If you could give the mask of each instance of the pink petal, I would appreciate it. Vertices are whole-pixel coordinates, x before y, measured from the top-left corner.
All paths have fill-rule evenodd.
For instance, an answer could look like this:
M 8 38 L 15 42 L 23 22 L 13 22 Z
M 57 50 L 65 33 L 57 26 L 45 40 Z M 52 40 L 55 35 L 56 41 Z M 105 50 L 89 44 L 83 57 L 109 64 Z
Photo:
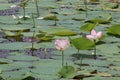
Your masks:
M 62 41 L 61 39 L 61 44 L 62 42 L 61 47 L 63 49 L 67 49 L 65 48 L 69 47 L 69 43 L 70 45 L 69 40 L 65 39 L 63 39 Z
M 87 35 L 86 38 L 92 40 L 94 40 L 96 38 L 92 35 Z
M 101 32 L 102 31 L 98 32 L 96 36 L 98 39 L 102 37 L 103 33 Z
M 91 31 L 91 35 L 95 36 L 97 34 L 95 30 L 94 29 Z
M 56 49 L 64 51 L 62 50 L 64 50 L 68 47 L 69 47 L 70 42 L 68 41 L 70 40 L 64 39 L 58 39 L 55 41 L 55 45 Z
M 62 42 L 64 46 L 65 50 L 69 45 L 70 44 L 68 39 L 64 39 L 66 40 L 62 40 L 64 41 Z
M 61 48 L 61 44 L 62 44 L 60 40 L 56 40 L 55 43 L 55 45 L 56 49 L 60 50 Z

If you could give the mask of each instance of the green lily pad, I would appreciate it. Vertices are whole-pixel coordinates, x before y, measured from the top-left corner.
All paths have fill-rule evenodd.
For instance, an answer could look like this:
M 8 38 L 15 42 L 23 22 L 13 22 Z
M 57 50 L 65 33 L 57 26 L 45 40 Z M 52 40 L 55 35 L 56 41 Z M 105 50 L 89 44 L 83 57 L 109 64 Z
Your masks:
M 54 20 L 58 21 L 59 20 L 56 15 L 52 14 L 49 14 L 47 15 L 42 19 L 47 20 Z
M 42 41 L 49 41 L 53 40 L 54 36 L 52 35 L 46 35 L 42 37 L 39 39 Z
M 63 66 L 59 72 L 58 71 L 59 77 L 64 78 L 73 78 L 75 74 L 75 71 L 74 67 L 70 66 Z
M 95 23 L 102 24 L 106 24 L 110 23 L 110 22 L 112 19 L 112 15 L 106 15 L 104 14 L 100 16 L 93 19 L 90 19 L 84 22 Z M 106 16 L 108 17 L 105 17 Z
M 13 62 L 7 59 L 0 59 L 0 64 L 9 64 L 11 62 Z
M 110 67 L 110 69 L 118 71 L 120 71 L 120 67 L 116 66 L 118 67 L 114 66 L 112 67 Z
M 31 76 L 28 76 L 23 79 L 21 80 L 37 80 L 35 78 Z
M 90 31 L 94 28 L 96 27 L 97 23 L 88 23 L 84 24 L 84 25 L 80 27 L 80 30 L 86 31 Z
M 2 71 L 0 68 L 0 73 L 1 75 Z
M 7 26 L 8 27 L 1 27 L 2 30 L 7 31 L 29 31 L 29 28 L 27 28 L 19 26 L 15 26 L 11 27 Z
M 29 37 L 33 37 L 33 32 L 22 32 L 21 34 L 24 36 Z M 35 37 L 37 35 L 41 35 L 41 33 L 35 32 Z
M 5 31 L 3 32 L 7 35 L 5 36 L 20 36 L 22 32 L 22 31 L 17 32 Z
M 114 35 L 119 35 L 120 37 L 120 24 L 115 24 L 113 25 L 109 28 L 108 28 L 107 32 Z
M 92 2 L 99 2 L 99 0 L 89 0 Z
M 109 20 L 101 19 L 92 19 L 90 20 L 85 21 L 88 22 L 93 23 L 106 24 L 107 24 L 111 22 Z
M 0 38 L 0 42 L 1 42 L 7 39 L 1 38 Z
M 117 9 L 119 7 L 118 3 L 114 3 L 108 2 L 110 3 L 105 3 L 104 6 L 104 8 L 113 9 Z
M 39 30 L 43 30 L 42 31 L 47 33 L 48 34 L 59 36 L 70 36 L 78 34 L 76 32 L 71 30 L 67 28 L 61 27 L 56 27 L 58 28 L 54 27 L 56 28 L 51 28 L 43 29 L 44 30 L 41 29 Z
M 11 50 L 25 50 L 26 48 L 26 46 L 33 45 L 31 43 L 23 42 L 14 42 L 12 43 L 8 43 L 0 44 L 0 49 Z
M 94 45 L 94 42 L 83 37 L 80 37 L 71 39 L 70 40 L 72 44 L 76 49 L 83 50 L 89 49 L 94 47 L 95 43 Z
M 20 61 L 18 60 L 23 61 L 36 61 L 40 59 L 38 58 L 33 56 L 23 55 L 25 54 L 20 54 L 18 53 L 17 55 L 13 56 L 9 56 L 6 58 L 13 60 L 17 60 Z
M 72 18 L 72 20 L 78 21 L 82 21 L 86 19 L 80 18 Z

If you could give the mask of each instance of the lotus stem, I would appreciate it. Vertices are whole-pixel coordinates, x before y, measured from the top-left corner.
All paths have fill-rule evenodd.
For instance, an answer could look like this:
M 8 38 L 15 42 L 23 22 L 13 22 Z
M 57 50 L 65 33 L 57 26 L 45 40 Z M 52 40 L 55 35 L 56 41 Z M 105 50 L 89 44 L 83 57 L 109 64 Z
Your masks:
M 80 50 L 78 49 L 77 53 L 79 53 Z
M 39 12 L 38 1 L 36 0 L 35 1 L 37 14 L 37 17 L 41 16 L 39 14 Z
M 86 19 L 88 14 L 87 6 L 87 2 L 88 1 L 84 0 L 84 3 L 86 11 Z
M 94 50 L 94 59 L 96 59 L 96 41 L 93 42 L 95 43 Z
M 44 55 L 45 53 L 44 58 L 48 57 L 47 56 L 47 48 L 44 49 Z
M 67 61 L 66 63 L 66 73 L 68 73 L 69 72 L 68 67 Z
M 32 49 L 31 47 L 32 52 L 32 56 L 34 56 L 34 40 L 35 34 L 35 30 L 33 31 L 32 42 Z
M 55 23 L 54 26 L 57 26 L 57 21 L 55 19 Z
M 36 26 L 34 16 L 32 12 L 32 16 L 33 24 L 33 28 L 37 27 Z
M 25 20 L 25 16 L 26 12 L 25 13 L 26 10 L 24 6 L 23 8 L 23 12 L 24 10 L 23 15 L 23 20 Z
M 57 26 L 57 20 L 55 18 L 55 26 Z M 56 17 L 56 14 L 55 15 Z
M 80 62 L 80 68 L 81 70 L 83 59 L 83 57 L 81 57 Z
M 31 47 L 32 53 L 32 57 L 34 53 L 34 42 L 35 34 L 35 30 L 33 31 L 32 42 L 32 49 Z M 32 14 L 33 26 L 34 29 L 36 25 L 35 24 L 34 16 L 32 12 Z
M 62 51 L 62 68 L 64 65 L 64 51 Z

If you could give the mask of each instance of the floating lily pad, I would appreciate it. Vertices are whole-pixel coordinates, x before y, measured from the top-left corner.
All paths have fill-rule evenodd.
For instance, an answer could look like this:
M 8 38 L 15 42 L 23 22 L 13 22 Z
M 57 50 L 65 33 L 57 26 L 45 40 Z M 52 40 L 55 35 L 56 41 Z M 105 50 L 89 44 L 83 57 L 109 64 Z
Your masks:
M 1 75 L 2 71 L 0 68 L 0 73 Z
M 114 35 L 119 35 L 120 37 L 120 24 L 117 24 L 113 25 L 109 28 L 107 32 Z
M 75 71 L 74 67 L 70 66 L 63 66 L 59 72 L 58 71 L 59 77 L 64 78 L 73 78 L 75 74 Z
M 59 20 L 56 15 L 52 14 L 49 14 L 42 19 L 47 20 L 57 20 L 55 21 Z
M 99 2 L 99 0 L 89 0 L 92 2 Z
M 33 37 L 33 32 L 22 32 L 21 34 L 26 37 Z M 38 35 L 42 34 L 41 33 L 35 32 L 35 36 Z
M 13 50 L 25 50 L 26 48 L 25 47 L 29 45 L 33 45 L 31 43 L 21 42 L 16 42 L 12 43 L 8 43 L 0 44 L 0 49 Z
M 2 74 L 0 70 L 0 80 L 20 80 L 24 79 L 49 80 L 103 80 L 120 80 L 120 73 L 119 66 L 120 58 L 119 60 L 120 54 L 120 47 L 119 49 L 120 44 L 119 33 L 120 31 L 119 26 L 113 28 L 114 24 L 119 24 L 119 18 L 120 18 L 119 14 L 120 12 L 117 0 L 24 0 L 25 1 L 29 1 L 26 6 L 25 14 L 30 16 L 30 19 L 26 20 L 20 19 L 21 24 L 15 24 L 20 21 L 12 18 L 11 14 L 15 14 L 15 16 L 22 15 L 24 13 L 22 8 L 17 9 L 15 11 L 9 7 L 12 5 L 18 5 L 22 0 L 9 0 L 10 2 L 9 4 L 7 0 L 0 0 L 0 32 L 1 30 L 0 37 L 0 56 L 1 54 L 0 63 L 0 69 L 2 72 Z M 67 38 L 70 37 L 71 44 L 69 48 L 64 51 L 64 55 L 65 61 L 69 65 L 75 67 L 69 69 L 70 74 L 68 74 L 66 69 L 64 69 L 65 78 L 60 78 L 57 76 L 59 71 L 61 68 L 61 52 L 56 50 L 54 43 L 54 39 L 64 38 L 65 39 Z M 102 31 L 106 35 L 105 39 L 97 43 L 96 48 L 97 55 L 97 59 L 95 61 L 93 58 L 94 47 L 94 43 L 90 41 L 86 40 L 86 38 L 81 37 L 81 31 L 91 31 L 94 27 L 96 31 Z M 38 6 L 40 15 L 38 20 L 37 17 L 36 10 L 35 1 L 38 1 Z M 33 46 L 32 44 L 33 31 L 35 31 L 35 38 L 39 39 L 39 43 L 34 41 Z M 31 18 L 31 13 L 33 13 L 36 27 L 33 29 L 33 21 Z M 18 34 L 22 40 L 14 40 Z M 48 56 L 50 53 L 50 58 L 45 58 L 47 54 L 44 54 L 47 49 Z M 23 40 L 28 37 L 31 37 L 29 42 Z M 57 26 L 50 25 L 57 20 Z M 85 11 L 86 13 L 85 3 L 87 3 L 87 17 Z M 30 54 L 34 48 L 34 56 Z M 80 53 L 76 53 L 76 49 L 80 49 Z M 81 56 L 83 57 L 82 66 L 81 66 Z M 74 70 L 75 74 L 70 73 Z M 42 52 L 43 58 L 40 57 Z M 3 54 L 7 57 L 2 57 Z M 88 21 L 90 23 L 84 23 Z M 99 24 L 96 27 L 97 22 Z M 5 34 L 3 36 L 3 30 Z M 89 32 L 85 32 L 86 35 Z
M 76 49 L 83 50 L 89 49 L 94 47 L 94 42 L 87 39 L 83 37 L 78 37 L 80 38 L 75 38 L 71 39 L 71 42 Z
M 104 8 L 113 9 L 117 9 L 119 7 L 118 3 L 114 3 L 108 2 L 110 3 L 105 3 L 104 6 Z
M 43 30 L 42 31 L 47 33 L 48 34 L 59 36 L 70 36 L 78 34 L 76 32 L 71 30 L 67 28 L 61 27 L 57 27 L 59 28 L 51 28 L 43 29 L 44 30 L 41 29 L 39 30 Z
M 86 22 L 96 23 L 103 24 L 107 24 L 111 22 L 109 20 L 101 19 L 90 19 L 92 20 L 87 20 Z
M 7 39 L 0 38 L 0 42 L 4 41 L 5 40 Z
M 3 32 L 7 35 L 5 36 L 20 36 L 22 32 L 22 31 L 17 32 L 5 31 Z
M 1 29 L 7 31 L 5 30 L 10 31 L 29 31 L 31 29 L 19 26 L 15 26 L 11 27 L 7 26 L 9 27 L 1 27 Z
M 80 30 L 86 31 L 90 31 L 95 28 L 95 26 L 98 24 L 96 23 L 88 23 L 84 24 L 84 25 L 80 27 Z

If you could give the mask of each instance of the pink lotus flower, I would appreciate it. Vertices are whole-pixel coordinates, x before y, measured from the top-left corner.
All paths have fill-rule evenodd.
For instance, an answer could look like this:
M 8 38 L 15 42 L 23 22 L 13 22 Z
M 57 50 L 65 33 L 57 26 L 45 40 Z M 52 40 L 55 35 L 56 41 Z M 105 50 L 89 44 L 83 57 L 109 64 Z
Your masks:
M 58 39 L 55 41 L 55 45 L 56 49 L 61 50 L 59 51 L 64 51 L 65 49 L 69 47 L 70 43 L 68 39 Z
M 56 49 L 60 50 L 62 53 L 62 66 L 64 66 L 64 50 L 69 47 L 70 43 L 71 42 L 67 39 L 58 39 L 55 41 L 55 45 Z
M 86 38 L 92 40 L 96 42 L 100 40 L 99 39 L 103 36 L 103 33 L 101 31 L 97 32 L 93 29 L 91 32 L 91 34 L 86 36 Z

